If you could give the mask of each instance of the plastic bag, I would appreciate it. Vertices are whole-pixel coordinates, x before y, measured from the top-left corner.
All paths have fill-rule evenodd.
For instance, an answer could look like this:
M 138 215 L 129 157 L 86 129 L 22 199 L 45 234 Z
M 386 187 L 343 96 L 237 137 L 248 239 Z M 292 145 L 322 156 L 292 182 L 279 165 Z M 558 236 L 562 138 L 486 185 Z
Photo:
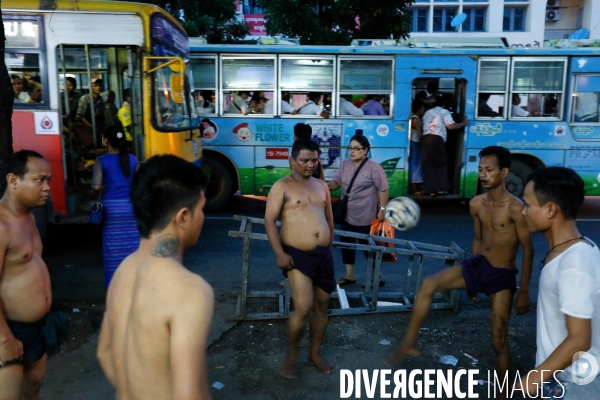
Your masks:
M 370 231 L 370 234 L 374 236 L 380 236 L 388 238 L 395 238 L 395 229 L 391 226 L 387 220 L 380 221 L 378 218 L 372 220 Z M 383 253 L 382 258 L 382 262 L 397 262 L 397 257 L 395 253 Z M 394 243 L 380 242 L 375 241 L 377 245 L 392 248 L 394 247 Z

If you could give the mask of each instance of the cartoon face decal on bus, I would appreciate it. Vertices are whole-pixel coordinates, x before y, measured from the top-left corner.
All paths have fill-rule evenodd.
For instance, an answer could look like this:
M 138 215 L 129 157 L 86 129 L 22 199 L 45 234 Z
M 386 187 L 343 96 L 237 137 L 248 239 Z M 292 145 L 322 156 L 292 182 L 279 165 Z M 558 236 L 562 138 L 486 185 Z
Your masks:
M 253 135 L 252 131 L 248 128 L 248 123 L 242 123 L 238 125 L 233 129 L 233 132 L 239 140 L 244 141 L 249 141 L 253 136 Z

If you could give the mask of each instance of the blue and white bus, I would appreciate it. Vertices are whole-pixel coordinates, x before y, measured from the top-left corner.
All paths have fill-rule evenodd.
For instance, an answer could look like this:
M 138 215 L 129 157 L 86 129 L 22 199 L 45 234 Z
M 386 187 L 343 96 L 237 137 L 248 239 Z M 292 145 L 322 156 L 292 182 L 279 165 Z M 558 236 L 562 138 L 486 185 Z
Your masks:
M 431 81 L 438 84 L 441 93 L 452 93 L 454 101 L 451 111 L 456 121 L 470 120 L 468 127 L 449 133 L 446 145 L 449 158 L 449 177 L 453 186 L 452 195 L 459 198 L 472 198 L 479 190 L 477 178 L 478 152 L 488 145 L 499 145 L 509 148 L 514 155 L 507 186 L 514 195 L 521 195 L 527 175 L 536 168 L 543 166 L 565 166 L 575 170 L 583 177 L 587 195 L 600 195 L 600 47 L 560 49 L 556 48 L 411 48 L 396 46 L 359 46 L 197 45 L 191 39 L 190 46 L 195 107 L 202 123 L 205 164 L 212 171 L 207 209 L 219 209 L 236 190 L 249 195 L 266 195 L 275 181 L 289 172 L 288 154 L 293 141 L 293 127 L 298 121 L 312 125 L 314 139 L 320 144 L 326 179 L 333 177 L 342 160 L 348 155 L 345 149 L 351 137 L 358 133 L 368 137 L 372 147 L 369 156 L 384 166 L 390 186 L 390 197 L 409 195 L 410 124 L 411 102 Z M 357 104 L 368 96 L 381 100 L 387 115 L 367 115 L 359 117 L 344 115 L 340 108 L 341 95 Z M 310 92 L 321 93 L 322 107 L 331 117 L 287 113 L 287 103 L 297 110 L 305 103 Z M 238 110 L 230 104 L 246 91 L 245 108 Z M 498 116 L 485 116 L 479 111 L 485 102 Z M 514 105 L 513 95 L 519 95 Z

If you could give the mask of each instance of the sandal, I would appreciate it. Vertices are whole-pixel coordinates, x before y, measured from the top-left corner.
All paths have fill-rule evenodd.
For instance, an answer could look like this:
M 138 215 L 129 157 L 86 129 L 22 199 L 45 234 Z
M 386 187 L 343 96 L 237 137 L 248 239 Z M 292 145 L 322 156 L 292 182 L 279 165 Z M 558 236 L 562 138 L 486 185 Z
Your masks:
M 418 196 L 422 196 L 426 194 L 426 192 L 424 191 L 418 191 L 414 192 L 414 195 Z
M 336 283 L 340 286 L 342 286 L 356 283 L 356 280 L 351 280 L 344 277 L 342 278 L 340 278 Z

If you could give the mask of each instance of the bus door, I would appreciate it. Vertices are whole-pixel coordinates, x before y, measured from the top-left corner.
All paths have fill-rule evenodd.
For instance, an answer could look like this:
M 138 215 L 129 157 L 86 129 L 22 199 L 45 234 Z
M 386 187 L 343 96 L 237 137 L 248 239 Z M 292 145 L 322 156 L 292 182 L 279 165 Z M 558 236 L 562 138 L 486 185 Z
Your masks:
M 84 210 L 93 196 L 90 187 L 94 162 L 97 157 L 105 153 L 101 140 L 102 132 L 105 127 L 111 125 L 123 126 L 123 112 L 118 112 L 125 106 L 124 89 L 130 88 L 131 100 L 129 114 L 133 122 L 133 129 L 123 133 L 132 135 L 127 139 L 135 139 L 131 145 L 133 151 L 138 155 L 143 146 L 143 138 L 141 118 L 141 92 L 139 50 L 137 46 L 70 45 L 60 44 L 56 50 L 58 82 L 63 129 L 64 164 L 67 170 L 67 213 L 72 216 Z M 84 204 L 79 208 L 78 203 Z
M 456 122 L 462 122 L 466 118 L 472 118 L 474 109 L 472 99 L 475 86 L 476 60 L 467 56 L 444 56 L 429 55 L 421 56 L 401 57 L 396 63 L 396 86 L 397 106 L 395 115 L 409 115 L 412 101 L 424 95 L 428 109 L 438 96 L 451 95 L 453 100 L 449 110 Z M 463 196 L 462 176 L 465 162 L 464 158 L 465 130 L 463 128 L 455 131 L 448 131 L 446 146 L 448 158 L 448 177 L 452 186 L 451 191 L 454 195 Z M 414 155 L 409 154 L 409 161 Z M 424 131 L 428 128 L 423 126 Z

